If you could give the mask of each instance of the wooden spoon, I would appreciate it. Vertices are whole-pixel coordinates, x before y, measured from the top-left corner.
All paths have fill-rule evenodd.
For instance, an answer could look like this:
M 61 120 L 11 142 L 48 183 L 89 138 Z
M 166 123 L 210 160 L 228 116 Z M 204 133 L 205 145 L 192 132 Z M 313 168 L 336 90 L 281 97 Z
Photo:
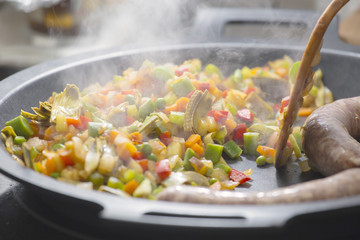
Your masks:
M 307 95 L 311 88 L 312 84 L 312 78 L 313 72 L 312 67 L 318 64 L 320 60 L 320 50 L 322 45 L 323 37 L 330 23 L 338 12 L 349 0 L 333 0 L 320 17 L 312 32 L 303 55 L 294 86 L 292 90 L 290 100 L 287 111 L 284 114 L 284 121 L 280 133 L 276 148 L 275 167 L 278 168 L 286 164 L 286 159 L 281 157 L 287 142 L 288 138 L 292 131 L 292 126 L 297 116 L 298 111 L 302 104 L 303 100 L 303 96 Z

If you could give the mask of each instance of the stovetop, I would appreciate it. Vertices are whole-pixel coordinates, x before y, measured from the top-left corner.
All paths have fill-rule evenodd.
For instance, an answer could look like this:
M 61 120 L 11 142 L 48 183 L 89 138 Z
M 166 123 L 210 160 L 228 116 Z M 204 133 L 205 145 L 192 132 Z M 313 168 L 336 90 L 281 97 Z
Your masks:
M 27 196 L 28 192 L 25 189 L 22 184 L 16 182 L 1 174 L 0 175 L 0 239 L 27 239 L 31 236 L 36 236 L 36 239 L 43 239 L 64 240 L 62 239 L 72 240 L 85 239 L 84 237 L 75 235 L 76 233 L 69 231 L 67 232 L 59 226 L 48 221 L 42 216 L 28 208 L 25 202 L 30 198 Z

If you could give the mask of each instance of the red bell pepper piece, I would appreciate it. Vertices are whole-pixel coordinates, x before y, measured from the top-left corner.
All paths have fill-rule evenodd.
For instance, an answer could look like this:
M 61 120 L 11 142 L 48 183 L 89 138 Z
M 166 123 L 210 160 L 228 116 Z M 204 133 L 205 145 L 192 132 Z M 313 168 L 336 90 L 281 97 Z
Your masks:
M 290 96 L 286 96 L 288 97 L 284 97 L 281 102 L 280 113 L 282 113 L 283 112 L 285 107 L 289 104 L 290 98 Z
M 218 111 L 214 111 L 213 118 L 214 116 L 215 121 L 219 124 L 224 124 L 226 121 L 228 115 L 228 111 L 220 110 L 216 110 Z
M 247 176 L 247 175 L 242 172 L 235 169 L 231 169 L 229 173 L 229 179 L 235 182 L 239 182 L 237 183 L 241 184 L 250 180 L 251 180 L 251 178 Z
M 82 115 L 80 115 L 81 126 L 80 130 L 83 130 L 81 131 L 88 129 L 88 123 L 92 121 L 92 120 Z
M 238 110 L 237 115 L 238 119 L 240 119 L 240 120 L 248 123 L 252 123 L 254 120 L 254 115 L 252 111 L 246 108 Z
M 160 134 L 159 138 L 167 147 L 172 141 L 172 139 L 169 131 L 167 131 L 163 133 L 161 134 Z
M 189 68 L 187 66 L 183 65 L 179 67 L 178 67 L 175 72 L 175 75 L 179 77 L 183 75 L 184 72 L 189 72 Z
M 244 93 L 248 95 L 252 92 L 256 91 L 255 90 L 255 88 L 251 87 L 245 87 L 243 90 Z
M 210 91 L 209 90 L 210 86 L 210 83 L 206 82 L 199 82 L 198 86 L 199 84 L 199 90 L 203 92 L 206 90 Z
M 239 124 L 235 127 L 235 128 L 232 133 L 233 139 L 236 142 L 242 142 L 243 140 L 243 134 L 246 133 L 247 129 L 247 127 L 245 123 L 241 123 Z
M 80 115 L 80 117 L 78 118 L 66 118 L 66 121 L 67 125 L 72 125 L 76 128 L 80 130 L 86 130 L 88 127 L 88 123 L 92 120 L 84 116 Z
M 195 90 L 193 90 L 187 94 L 187 98 L 189 98 L 190 99 L 193 94 L 194 94 Z
M 155 166 L 155 169 L 158 176 L 163 180 L 167 178 L 171 173 L 171 169 L 169 164 L 169 160 L 168 159 L 165 159 L 158 161 Z

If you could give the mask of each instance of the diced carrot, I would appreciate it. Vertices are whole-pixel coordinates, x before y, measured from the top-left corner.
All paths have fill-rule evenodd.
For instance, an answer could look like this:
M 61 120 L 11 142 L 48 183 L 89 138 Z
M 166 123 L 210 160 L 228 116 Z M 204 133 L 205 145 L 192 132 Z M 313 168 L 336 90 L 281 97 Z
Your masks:
M 38 136 L 39 135 L 39 131 L 40 129 L 38 125 L 39 124 L 37 124 L 33 122 L 29 122 L 29 124 L 34 133 L 33 136 Z
M 175 102 L 174 104 L 167 106 L 163 109 L 163 112 L 167 114 L 168 114 L 172 111 L 178 111 L 178 106 Z
M 227 89 L 222 92 L 222 97 L 225 98 L 226 98 L 226 97 L 228 93 L 229 89 Z
M 67 125 L 72 125 L 76 128 L 80 128 L 81 126 L 81 119 L 79 118 L 66 118 L 66 121 Z
M 191 80 L 192 83 L 195 88 L 199 90 L 200 86 L 199 88 L 199 81 L 197 80 Z
M 118 136 L 119 132 L 120 131 L 114 130 L 110 130 L 110 134 L 109 139 L 111 143 L 114 143 L 115 138 Z
M 183 97 L 179 98 L 176 102 L 177 106 L 177 111 L 184 112 L 186 109 L 186 107 L 189 101 L 189 98 L 185 97 Z
M 128 90 L 121 90 L 121 93 L 124 95 L 134 95 L 135 96 L 136 95 L 138 91 L 135 89 L 130 89 Z
M 122 94 L 117 94 L 113 96 L 113 105 L 116 106 L 124 102 L 125 102 L 126 96 Z
M 46 171 L 44 167 L 41 163 L 42 162 L 35 162 L 34 164 L 35 170 L 38 170 L 38 172 L 42 173 L 46 173 L 44 172 Z
M 115 87 L 113 86 L 106 86 L 100 90 L 101 93 L 105 95 L 109 93 L 110 91 L 114 91 L 115 89 Z
M 125 142 L 121 144 L 118 144 L 116 147 L 116 152 L 122 159 L 127 161 L 128 160 L 135 154 L 137 150 L 135 146 L 130 142 Z
M 287 72 L 287 70 L 283 67 L 278 67 L 275 71 L 276 74 L 283 78 L 286 76 Z
M 162 142 L 164 144 L 167 146 L 172 142 L 172 139 L 169 131 L 167 131 L 159 135 L 159 138 Z
M 47 158 L 45 162 L 46 175 L 49 175 L 54 172 L 58 170 L 57 169 L 56 163 L 54 159 L 55 158 Z
M 144 159 L 146 156 L 142 153 L 140 151 L 136 151 L 138 152 L 135 152 L 132 156 L 133 159 L 138 160 Z
M 132 195 L 134 191 L 135 191 L 139 184 L 138 183 L 134 178 L 133 180 L 132 180 L 125 184 L 124 189 L 124 191 L 131 195 Z
M 257 148 L 257 152 L 261 153 L 259 154 L 264 156 L 267 157 L 274 157 L 275 155 L 275 149 L 270 147 L 259 145 Z
M 96 106 L 100 108 L 103 108 L 107 106 L 108 104 L 108 99 L 105 95 L 101 94 L 97 94 L 96 97 L 97 97 L 97 101 L 95 103 Z
M 147 159 L 143 159 L 135 161 L 142 167 L 143 171 L 144 172 L 148 170 L 148 164 L 149 160 Z
M 56 127 L 53 125 L 51 125 L 51 126 L 47 128 L 44 132 L 44 139 L 47 140 L 52 140 L 54 135 L 56 134 Z
M 142 143 L 142 137 L 141 133 L 137 132 L 134 132 L 129 135 L 129 139 L 135 144 L 139 144 Z
M 186 147 L 190 147 L 196 143 L 199 143 L 197 142 L 201 141 L 201 136 L 198 134 L 192 134 L 192 136 L 191 134 L 187 140 L 186 139 L 185 145 Z
M 60 158 L 65 166 L 70 166 L 74 165 L 74 161 L 72 155 L 72 151 L 65 148 L 60 148 L 62 149 L 58 149 L 57 152 L 59 154 Z
M 301 107 L 298 112 L 298 116 L 303 117 L 309 116 L 313 111 L 313 109 L 311 108 Z
M 197 143 L 194 144 L 190 147 L 193 151 L 194 149 L 194 152 L 200 155 L 202 155 L 204 150 L 203 147 L 202 147 Z

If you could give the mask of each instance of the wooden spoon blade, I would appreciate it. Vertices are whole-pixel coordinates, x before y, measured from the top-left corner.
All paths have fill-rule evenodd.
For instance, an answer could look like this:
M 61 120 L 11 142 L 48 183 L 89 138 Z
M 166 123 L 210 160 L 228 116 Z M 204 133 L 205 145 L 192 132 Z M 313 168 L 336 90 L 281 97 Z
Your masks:
M 290 100 L 287 111 L 284 114 L 284 119 L 283 123 L 276 148 L 275 167 L 278 168 L 286 164 L 287 159 L 283 159 L 283 152 L 287 142 L 288 138 L 291 133 L 293 124 L 297 116 L 298 111 L 303 101 L 303 92 L 306 86 L 306 81 L 313 81 L 310 79 L 313 63 L 317 62 L 314 58 L 320 50 L 322 44 L 322 40 L 325 33 L 328 27 L 332 20 L 338 12 L 349 0 L 333 0 L 325 10 L 321 16 L 316 24 L 310 37 L 304 52 L 294 86 L 291 92 Z

